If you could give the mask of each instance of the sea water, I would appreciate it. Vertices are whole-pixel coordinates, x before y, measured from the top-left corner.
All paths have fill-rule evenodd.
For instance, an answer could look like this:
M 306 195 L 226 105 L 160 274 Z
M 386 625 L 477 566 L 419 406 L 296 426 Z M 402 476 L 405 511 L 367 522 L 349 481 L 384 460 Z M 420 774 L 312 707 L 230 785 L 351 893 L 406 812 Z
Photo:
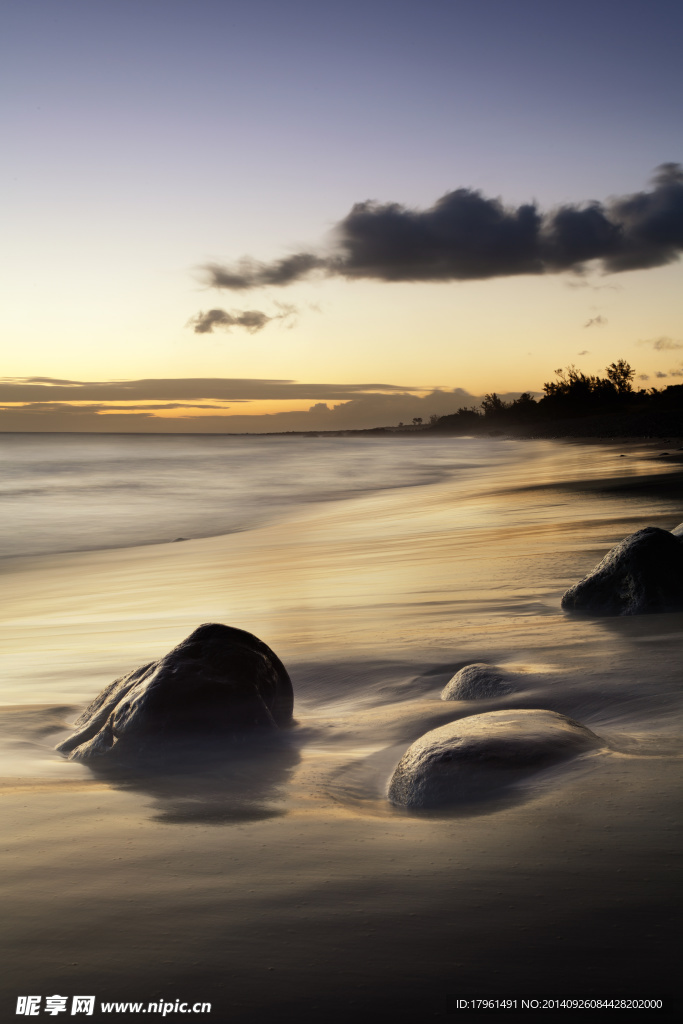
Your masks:
M 422 434 L 367 437 L 190 435 L 0 434 L 0 557 L 131 546 L 218 535 L 253 529 L 307 503 L 353 498 L 368 493 L 452 481 L 470 501 L 468 512 L 476 517 L 476 498 L 497 489 L 520 494 L 523 487 L 560 487 L 604 477 L 637 478 L 658 473 L 662 464 L 617 460 L 618 452 L 545 442 L 521 442 L 491 438 L 445 438 Z M 511 497 L 506 517 L 533 506 L 533 516 L 560 522 L 571 515 L 568 501 L 530 502 Z

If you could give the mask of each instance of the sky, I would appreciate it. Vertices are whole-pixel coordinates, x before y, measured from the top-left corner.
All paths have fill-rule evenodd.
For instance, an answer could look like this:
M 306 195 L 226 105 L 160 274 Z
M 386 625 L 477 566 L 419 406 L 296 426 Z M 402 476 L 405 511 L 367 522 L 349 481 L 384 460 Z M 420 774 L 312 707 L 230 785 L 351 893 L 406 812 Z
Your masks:
M 683 378 L 683 197 L 680 44 L 683 8 L 670 0 L 542 0 L 349 0 L 342 6 L 299 0 L 25 0 L 5 8 L 0 42 L 3 197 L 0 430 L 252 431 L 380 426 L 453 411 L 487 393 L 539 392 L 557 368 L 571 364 L 595 374 L 620 357 L 634 365 L 640 387 L 665 386 Z

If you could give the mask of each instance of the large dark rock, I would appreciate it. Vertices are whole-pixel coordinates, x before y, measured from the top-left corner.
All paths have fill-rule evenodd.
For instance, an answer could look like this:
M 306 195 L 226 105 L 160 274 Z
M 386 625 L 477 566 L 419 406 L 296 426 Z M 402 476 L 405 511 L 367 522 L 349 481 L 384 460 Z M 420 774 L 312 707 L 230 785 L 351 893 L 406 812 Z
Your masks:
M 396 767 L 389 785 L 388 796 L 393 803 L 411 809 L 429 809 L 498 797 L 513 784 L 542 769 L 567 760 L 602 745 L 602 741 L 588 728 L 561 714 L 549 710 L 522 709 L 490 712 L 461 719 L 428 732 L 413 743 Z
M 289 725 L 292 719 L 293 697 L 290 679 L 282 663 L 267 645 L 248 632 L 219 624 L 203 624 L 159 661 L 147 664 L 114 681 L 92 702 L 75 723 L 77 730 L 56 748 L 71 759 L 90 760 L 114 753 L 123 757 L 147 756 L 163 750 L 169 751 L 184 741 L 232 739 L 254 730 L 273 730 Z
M 628 536 L 607 553 L 591 573 L 565 593 L 562 599 L 562 609 L 581 611 L 599 615 L 628 615 L 663 612 L 683 609 L 683 539 L 680 535 L 651 526 Z

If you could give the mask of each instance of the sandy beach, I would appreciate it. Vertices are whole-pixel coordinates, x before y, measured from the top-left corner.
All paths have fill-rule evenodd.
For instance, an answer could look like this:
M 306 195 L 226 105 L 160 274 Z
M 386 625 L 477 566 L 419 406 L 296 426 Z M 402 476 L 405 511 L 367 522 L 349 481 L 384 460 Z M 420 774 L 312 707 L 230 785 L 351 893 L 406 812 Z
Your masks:
M 1 786 L 3 805 L 3 934 L 6 944 L 2 1019 L 13 1019 L 19 995 L 95 995 L 97 1017 L 103 1001 L 211 1003 L 210 1021 L 346 1020 L 361 1012 L 401 1019 L 445 1017 L 460 997 L 675 997 L 681 884 L 680 832 L 682 614 L 596 619 L 562 614 L 560 596 L 625 535 L 648 524 L 671 529 L 683 520 L 679 469 L 646 445 L 495 441 L 497 459 L 487 467 L 483 440 L 479 464 L 425 483 L 291 505 L 254 529 L 169 543 L 4 558 Z M 203 621 L 245 628 L 269 644 L 288 668 L 295 691 L 295 726 L 270 744 L 254 743 L 196 771 L 145 775 L 94 771 L 53 752 L 84 705 L 115 677 L 164 654 Z M 387 780 L 408 746 L 429 729 L 482 711 L 536 707 L 560 712 L 591 728 L 604 745 L 568 764 L 540 772 L 495 801 L 473 802 L 441 812 L 406 813 L 386 801 Z M 472 662 L 496 663 L 515 675 L 514 693 L 480 701 L 441 701 L 439 693 L 457 669 Z M 154 1020 L 154 1013 L 126 1012 L 119 1019 Z M 435 437 L 428 444 L 445 447 L 467 442 Z

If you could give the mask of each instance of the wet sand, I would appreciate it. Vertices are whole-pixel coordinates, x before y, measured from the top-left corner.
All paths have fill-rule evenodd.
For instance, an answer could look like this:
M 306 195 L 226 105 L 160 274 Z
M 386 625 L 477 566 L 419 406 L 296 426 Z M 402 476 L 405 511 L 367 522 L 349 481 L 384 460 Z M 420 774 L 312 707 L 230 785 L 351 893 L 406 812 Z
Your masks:
M 19 994 L 92 994 L 103 1000 L 211 1001 L 213 1021 L 345 1020 L 362 1010 L 402 1019 L 446 1017 L 449 996 L 665 996 L 677 993 L 680 906 L 681 662 L 683 614 L 586 620 L 559 612 L 559 597 L 619 538 L 646 524 L 672 528 L 683 519 L 676 472 L 631 447 L 520 443 L 518 460 L 485 480 L 448 481 L 310 506 L 252 531 L 182 543 L 4 560 L 1 788 L 5 818 L 3 932 L 9 947 L 2 1000 L 9 1020 Z M 289 669 L 295 689 L 295 727 L 267 745 L 251 745 L 210 766 L 144 776 L 95 772 L 52 752 L 83 705 L 115 676 L 162 654 L 203 621 L 220 621 L 254 632 L 273 648 Z M 530 778 L 493 801 L 466 803 L 447 812 L 404 813 L 386 802 L 388 777 L 410 743 L 429 729 L 471 714 L 509 708 L 543 708 L 569 715 L 602 737 L 603 747 Z M 455 670 L 481 660 L 516 672 L 517 692 L 495 699 L 444 703 L 438 695 Z

